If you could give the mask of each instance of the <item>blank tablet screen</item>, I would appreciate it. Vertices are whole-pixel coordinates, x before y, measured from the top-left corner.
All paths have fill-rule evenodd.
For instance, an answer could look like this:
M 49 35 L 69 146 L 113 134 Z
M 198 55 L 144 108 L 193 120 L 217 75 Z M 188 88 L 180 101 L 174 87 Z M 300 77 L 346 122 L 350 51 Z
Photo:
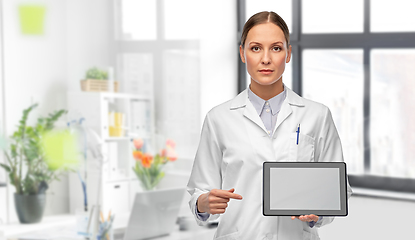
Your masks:
M 337 162 L 318 163 L 286 162 L 266 162 L 264 165 L 264 215 L 295 215 L 314 214 L 322 216 L 343 216 L 347 215 L 347 200 L 345 174 L 345 164 Z

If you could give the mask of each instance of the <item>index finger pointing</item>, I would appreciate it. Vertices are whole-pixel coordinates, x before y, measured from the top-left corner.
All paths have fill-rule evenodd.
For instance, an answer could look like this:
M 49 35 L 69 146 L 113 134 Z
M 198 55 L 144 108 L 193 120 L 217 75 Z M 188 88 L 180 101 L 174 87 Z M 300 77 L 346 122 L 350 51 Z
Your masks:
M 221 193 L 220 197 L 225 198 L 236 199 L 241 200 L 242 198 L 242 196 L 238 194 L 229 192 L 228 191 L 225 191 L 221 192 Z
M 242 199 L 242 196 L 238 194 L 233 193 L 234 190 L 232 189 L 230 190 L 214 189 L 210 191 L 210 195 L 211 193 L 212 195 L 220 198 L 231 199 Z

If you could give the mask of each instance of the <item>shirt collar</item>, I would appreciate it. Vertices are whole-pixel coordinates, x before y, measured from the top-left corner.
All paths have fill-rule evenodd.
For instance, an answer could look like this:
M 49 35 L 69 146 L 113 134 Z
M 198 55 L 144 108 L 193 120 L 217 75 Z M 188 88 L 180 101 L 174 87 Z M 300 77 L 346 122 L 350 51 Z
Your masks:
M 280 110 L 282 104 L 286 97 L 286 90 L 284 85 L 284 91 L 279 94 L 275 96 L 267 101 L 264 100 L 251 91 L 250 87 L 248 87 L 248 97 L 250 101 L 253 105 L 259 115 L 261 115 L 263 109 L 266 102 L 270 102 L 269 103 L 271 110 L 272 115 L 273 115 L 277 114 Z

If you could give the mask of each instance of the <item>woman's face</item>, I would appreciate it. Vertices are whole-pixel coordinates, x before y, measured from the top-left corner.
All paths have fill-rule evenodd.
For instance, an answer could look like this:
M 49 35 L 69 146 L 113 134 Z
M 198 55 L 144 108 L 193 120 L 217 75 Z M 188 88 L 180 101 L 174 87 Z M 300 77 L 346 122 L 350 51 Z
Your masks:
M 280 80 L 285 68 L 285 64 L 290 61 L 291 53 L 291 46 L 287 46 L 283 31 L 275 24 L 269 22 L 257 25 L 250 29 L 247 35 L 244 48 L 240 47 L 240 54 L 242 61 L 246 64 L 247 70 L 251 77 L 251 84 L 267 85 L 271 85 Z

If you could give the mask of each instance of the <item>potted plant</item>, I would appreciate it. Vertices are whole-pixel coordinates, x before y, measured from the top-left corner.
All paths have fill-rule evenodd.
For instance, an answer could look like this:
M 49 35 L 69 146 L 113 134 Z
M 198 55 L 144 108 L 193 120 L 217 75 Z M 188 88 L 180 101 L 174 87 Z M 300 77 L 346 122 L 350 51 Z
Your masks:
M 61 116 L 67 112 L 66 110 L 55 111 L 45 118 L 39 117 L 35 126 L 27 126 L 27 121 L 29 114 L 38 104 L 34 104 L 23 111 L 23 115 L 19 123 L 18 128 L 9 139 L 10 146 L 4 150 L 7 161 L 7 164 L 0 164 L 7 172 L 11 183 L 16 189 L 14 196 L 14 200 L 18 218 L 21 223 L 33 223 L 40 222 L 42 218 L 46 199 L 45 192 L 48 188 L 48 184 L 54 180 L 59 180 L 59 176 L 69 168 L 53 169 L 49 168 L 45 160 L 45 155 L 41 143 L 43 134 L 53 129 L 55 123 Z
M 82 91 L 93 91 L 98 92 L 105 91 L 109 91 L 108 84 L 109 77 L 111 78 L 112 76 L 112 72 L 110 73 L 110 77 L 107 71 L 103 70 L 100 69 L 96 67 L 93 67 L 88 69 L 85 76 L 85 80 L 81 80 L 81 87 Z M 114 92 L 118 92 L 118 83 L 117 81 L 113 81 L 114 86 L 113 87 Z

